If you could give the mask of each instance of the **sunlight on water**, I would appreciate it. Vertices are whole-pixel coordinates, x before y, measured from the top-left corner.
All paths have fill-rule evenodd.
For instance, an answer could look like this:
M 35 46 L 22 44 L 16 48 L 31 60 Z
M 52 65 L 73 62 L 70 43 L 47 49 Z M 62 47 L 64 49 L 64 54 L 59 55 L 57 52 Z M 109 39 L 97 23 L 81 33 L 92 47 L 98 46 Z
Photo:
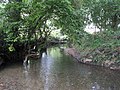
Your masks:
M 18 64 L 9 65 L 4 69 L 0 71 L 0 86 L 0 90 L 120 90 L 120 76 L 119 71 L 112 71 L 108 69 L 104 69 L 99 67 L 85 65 L 77 62 L 71 57 L 67 55 L 63 54 L 63 52 L 57 47 L 53 47 L 48 49 L 47 54 L 43 53 L 42 58 L 37 60 L 28 60 L 26 66 L 22 66 L 24 65 L 18 63 Z M 2 84 L 4 87 L 1 86 Z
M 44 82 L 44 90 L 49 90 L 49 83 L 51 82 L 49 82 L 50 68 L 52 61 L 51 63 L 51 59 L 52 58 L 48 57 L 44 52 L 41 59 L 41 65 L 42 69 L 41 70 L 43 74 L 45 82 L 44 80 L 45 84 Z

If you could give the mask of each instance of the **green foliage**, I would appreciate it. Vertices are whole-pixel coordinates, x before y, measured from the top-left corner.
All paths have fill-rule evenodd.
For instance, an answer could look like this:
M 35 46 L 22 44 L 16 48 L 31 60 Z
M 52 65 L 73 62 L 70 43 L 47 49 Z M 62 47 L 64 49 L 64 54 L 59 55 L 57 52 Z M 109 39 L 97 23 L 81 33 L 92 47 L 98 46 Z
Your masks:
M 15 47 L 14 49 L 13 44 L 11 44 L 9 48 L 9 51 L 12 51 L 10 52 L 15 51 Z
M 45 38 L 44 41 L 47 42 L 47 40 L 51 33 L 52 32 L 56 29 L 60 29 L 62 34 L 64 34 L 68 36 L 70 41 L 73 43 L 78 45 L 80 49 L 87 50 L 87 48 L 90 52 L 95 51 L 90 54 L 95 53 L 97 48 L 106 48 L 113 49 L 119 47 L 120 43 L 119 37 L 120 31 L 119 33 L 120 29 L 118 26 L 120 25 L 120 4 L 119 0 L 19 0 L 19 2 L 14 0 L 6 4 L 0 8 L 0 24 L 1 22 L 0 29 L 0 34 L 1 40 L 5 42 L 9 47 L 9 50 L 14 50 L 13 43 L 18 42 L 27 42 L 34 41 L 36 40 Z M 100 33 L 90 34 L 85 31 L 84 30 L 87 25 L 91 24 L 91 23 L 98 27 L 100 29 Z M 100 54 L 94 58 L 95 61 L 99 61 L 99 57 L 102 60 L 107 59 L 103 56 L 105 55 L 109 60 L 109 55 L 104 53 L 105 54 L 101 54 L 101 56 L 99 56 Z
M 96 1 L 91 1 L 91 5 L 92 4 L 89 8 L 88 7 L 92 21 L 97 27 L 101 29 L 105 29 L 112 28 L 117 29 L 119 24 L 120 24 L 120 1 L 118 0 L 94 0 Z
M 101 64 L 105 63 L 106 60 L 113 61 L 111 62 L 115 63 L 119 62 L 120 58 L 119 55 L 120 57 L 120 50 L 119 52 L 120 48 L 120 29 L 119 29 L 115 31 L 112 29 L 110 30 L 105 30 L 101 32 L 97 33 L 94 35 L 89 36 L 89 39 L 88 37 L 84 37 L 81 41 L 82 41 L 82 43 L 80 47 L 80 50 L 82 50 L 84 54 L 84 50 L 86 53 L 82 56 L 86 56 L 86 58 L 90 58 L 95 62 Z
M 76 28 L 82 28 L 80 29 L 82 30 L 78 29 L 77 30 L 77 32 L 81 32 L 78 34 L 74 32 L 76 29 L 73 29 L 75 30 L 70 33 L 74 35 L 75 36 L 71 38 L 74 38 L 76 46 L 80 48 L 80 51 L 83 51 L 84 55 L 83 56 L 89 55 L 88 58 L 92 58 L 94 62 L 103 63 L 103 61 L 110 60 L 114 60 L 114 62 L 116 62 L 120 60 L 120 58 L 115 56 L 115 55 L 113 54 L 118 53 L 117 55 L 119 56 L 119 50 L 115 50 L 120 46 L 119 33 L 120 35 L 120 27 L 119 29 L 120 21 L 120 4 L 119 0 L 73 0 L 77 2 L 83 2 L 78 6 L 80 7 L 74 10 L 78 10 L 77 9 L 84 15 L 81 15 L 82 20 L 84 21 L 83 24 L 79 24 L 81 25 Z M 84 31 L 84 29 L 86 26 L 87 25 L 91 24 L 91 23 L 95 25 L 96 26 L 100 29 L 100 32 L 92 34 L 88 34 L 88 33 Z M 100 48 L 100 50 L 104 49 L 102 50 L 104 51 L 99 51 L 99 48 Z M 109 52 L 106 51 L 109 50 Z M 77 15 L 79 15 L 78 13 Z M 85 52 L 87 53 L 84 53 Z
M 12 44 L 16 42 L 22 42 L 40 39 L 41 38 L 45 38 L 49 37 L 53 27 L 56 27 L 62 30 L 62 32 L 72 38 L 70 39 L 74 42 L 77 37 L 76 35 L 80 33 L 80 30 L 84 31 L 82 25 L 83 27 L 84 20 L 82 19 L 84 15 L 82 14 L 84 13 L 80 13 L 81 11 L 77 9 L 77 11 L 71 1 L 67 0 L 39 0 L 41 1 L 33 0 L 31 1 L 27 0 L 23 0 L 21 1 L 12 1 L 4 5 L 4 8 L 0 9 L 4 12 L 1 12 L 0 17 L 2 17 L 2 18 L 1 22 L 4 23 L 0 26 L 0 30 L 2 30 L 5 36 L 3 38 L 7 45 Z

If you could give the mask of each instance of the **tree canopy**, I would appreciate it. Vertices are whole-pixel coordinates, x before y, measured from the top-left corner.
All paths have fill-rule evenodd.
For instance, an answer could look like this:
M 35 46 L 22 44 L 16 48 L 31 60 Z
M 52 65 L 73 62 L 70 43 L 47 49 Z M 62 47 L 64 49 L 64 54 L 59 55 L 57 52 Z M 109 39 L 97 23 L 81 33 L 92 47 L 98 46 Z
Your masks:
M 0 23 L 1 21 L 0 28 L 0 32 L 1 42 L 11 47 L 12 47 L 13 43 L 18 42 L 29 42 L 33 40 L 37 40 L 42 39 L 46 42 L 48 37 L 49 37 L 50 33 L 56 29 L 60 29 L 62 33 L 67 35 L 72 43 L 76 44 L 80 47 L 84 48 L 88 47 L 94 49 L 104 45 L 108 46 L 109 45 L 113 47 L 116 46 L 120 45 L 119 39 L 120 21 L 120 4 L 119 0 L 8 0 L 8 2 L 1 4 L 0 11 Z M 92 24 L 97 27 L 100 31 L 100 32 L 92 34 L 89 34 L 89 33 L 85 31 L 86 26 Z M 7 0 L 3 0 L 4 3 Z M 109 41 L 106 39 L 110 39 Z M 116 39 L 114 37 L 115 35 Z

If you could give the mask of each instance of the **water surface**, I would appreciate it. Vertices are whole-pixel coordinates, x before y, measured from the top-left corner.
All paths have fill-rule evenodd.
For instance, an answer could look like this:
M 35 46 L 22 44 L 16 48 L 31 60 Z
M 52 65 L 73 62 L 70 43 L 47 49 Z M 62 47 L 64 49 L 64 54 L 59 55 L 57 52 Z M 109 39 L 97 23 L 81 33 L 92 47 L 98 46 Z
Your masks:
M 86 64 L 81 64 L 79 63 L 71 57 L 62 53 L 58 47 L 48 48 L 48 53 L 47 55 L 45 54 L 42 55 L 42 59 L 34 60 L 30 60 L 28 61 L 28 65 L 25 67 L 20 63 L 10 65 L 0 70 L 0 90 L 120 90 L 120 72 L 118 71 L 113 71 L 111 70 L 98 67 L 85 65 Z

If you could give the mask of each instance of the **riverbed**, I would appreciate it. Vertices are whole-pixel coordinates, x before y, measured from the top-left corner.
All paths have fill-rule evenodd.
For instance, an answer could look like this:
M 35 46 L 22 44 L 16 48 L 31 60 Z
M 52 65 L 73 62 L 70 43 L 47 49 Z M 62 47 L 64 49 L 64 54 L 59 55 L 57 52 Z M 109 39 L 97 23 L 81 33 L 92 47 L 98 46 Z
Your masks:
M 64 54 L 60 49 L 59 47 L 52 47 L 47 50 L 47 56 L 44 52 L 41 59 L 40 58 L 36 60 L 28 60 L 28 64 L 25 66 L 21 63 L 10 64 L 0 70 L 0 90 L 120 90 L 120 72 L 107 69 L 100 67 L 87 65 L 78 63 L 78 62 L 68 55 Z

